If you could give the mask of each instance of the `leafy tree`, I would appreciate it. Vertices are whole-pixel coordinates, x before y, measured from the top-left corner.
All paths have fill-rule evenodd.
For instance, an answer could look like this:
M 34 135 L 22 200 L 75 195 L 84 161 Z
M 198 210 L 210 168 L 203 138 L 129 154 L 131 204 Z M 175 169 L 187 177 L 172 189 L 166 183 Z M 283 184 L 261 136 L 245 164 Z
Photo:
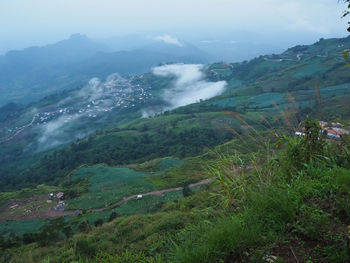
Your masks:
M 350 13 L 350 0 L 344 0 L 344 3 L 348 4 L 347 5 L 347 10 L 344 11 L 343 17 L 345 17 L 349 15 Z M 344 53 L 344 57 L 347 62 L 349 60 L 349 56 L 350 50 L 346 50 Z M 348 28 L 347 31 L 350 32 L 350 26 Z M 350 25 L 350 21 L 349 23 L 348 21 L 349 26 Z M 349 62 L 346 64 L 349 65 Z
M 96 255 L 96 249 L 93 245 L 93 243 L 83 238 L 81 238 L 77 240 L 75 246 L 75 252 L 76 256 L 86 259 L 89 258 L 91 258 Z
M 114 219 L 118 217 L 118 214 L 117 213 L 113 211 L 110 215 L 108 221 L 109 222 L 113 221 Z
M 182 191 L 183 191 L 183 196 L 186 197 L 187 197 L 193 194 L 193 192 L 187 184 L 186 187 L 185 185 Z
M 343 16 L 344 17 L 348 16 L 350 13 L 350 0 L 344 0 L 344 4 L 345 2 L 348 6 L 347 7 L 348 10 L 345 10 Z M 350 26 L 347 30 L 350 32 Z M 350 25 L 350 22 L 349 23 Z
M 104 222 L 103 219 L 99 218 L 101 219 L 97 219 L 94 223 L 95 227 L 101 226 Z

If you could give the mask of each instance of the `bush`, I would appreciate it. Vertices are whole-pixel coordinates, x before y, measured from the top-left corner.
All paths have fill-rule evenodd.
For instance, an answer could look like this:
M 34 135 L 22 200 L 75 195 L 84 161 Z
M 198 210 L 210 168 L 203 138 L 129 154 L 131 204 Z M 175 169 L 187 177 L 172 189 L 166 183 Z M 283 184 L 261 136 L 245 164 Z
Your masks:
M 104 222 L 103 219 L 99 219 L 94 222 L 95 227 L 97 227 L 103 225 Z
M 87 241 L 89 240 L 82 238 L 80 238 L 76 241 L 75 246 L 75 255 L 78 257 L 85 259 L 94 257 L 96 254 L 96 250 L 91 241 Z

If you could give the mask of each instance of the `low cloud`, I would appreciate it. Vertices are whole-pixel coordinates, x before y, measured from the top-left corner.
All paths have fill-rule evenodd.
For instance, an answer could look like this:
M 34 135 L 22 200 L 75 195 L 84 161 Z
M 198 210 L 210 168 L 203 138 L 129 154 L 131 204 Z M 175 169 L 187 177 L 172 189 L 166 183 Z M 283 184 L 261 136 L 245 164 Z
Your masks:
M 100 116 L 110 111 L 111 107 L 117 103 L 117 102 L 111 99 L 113 93 L 123 90 L 123 93 L 128 93 L 132 91 L 130 80 L 121 77 L 117 74 L 111 74 L 104 82 L 97 78 L 92 78 L 85 87 L 73 93 L 68 97 L 62 100 L 58 103 L 58 107 L 55 112 L 50 112 L 50 116 L 55 115 L 56 117 L 46 123 L 41 124 L 38 128 L 40 136 L 38 139 L 38 151 L 43 151 L 82 138 L 94 131 L 93 125 L 88 125 Z M 98 108 L 93 107 L 93 103 L 98 103 Z M 75 108 L 65 111 L 61 109 L 67 109 L 73 106 Z
M 130 80 L 124 78 L 117 74 L 111 74 L 104 82 L 97 78 L 93 78 L 89 81 L 87 85 L 73 94 L 69 97 L 59 102 L 59 105 L 66 104 L 67 102 L 79 100 L 83 102 L 88 102 L 102 99 L 106 97 L 111 95 L 118 87 L 123 87 L 123 92 L 132 92 L 131 88 L 126 88 L 129 86 Z
M 177 39 L 169 35 L 160 35 L 162 36 L 157 36 L 152 39 L 159 42 L 163 42 L 167 44 L 178 45 L 176 46 L 182 47 L 184 46 L 183 43 L 182 43 Z
M 197 64 L 172 64 L 153 68 L 153 74 L 157 76 L 167 77 L 170 76 L 176 77 L 172 84 L 172 87 L 164 91 L 162 95 L 163 100 L 169 105 L 165 110 L 173 109 L 179 107 L 198 102 L 201 100 L 205 100 L 220 95 L 225 91 L 226 81 L 210 82 L 205 79 L 205 75 L 202 71 L 204 66 Z
M 107 114 L 119 101 L 118 96 L 113 96 L 122 91 L 124 95 L 133 91 L 133 86 L 130 79 L 125 79 L 115 74 L 108 77 L 104 82 L 96 78 L 91 79 L 85 87 L 71 94 L 71 96 L 61 101 L 55 111 L 48 114 L 52 119 L 38 126 L 40 136 L 37 141 L 38 145 L 38 151 L 42 151 L 83 138 L 94 131 L 94 120 L 98 121 L 102 114 Z M 142 116 L 145 117 L 153 116 L 161 112 L 205 100 L 221 94 L 225 91 L 226 81 L 211 82 L 207 81 L 203 72 L 204 66 L 196 64 L 173 64 L 153 68 L 153 74 L 160 77 L 173 77 L 170 87 L 162 92 L 159 97 L 165 102 L 161 105 L 153 105 L 142 111 Z
M 76 121 L 82 116 L 79 114 L 75 114 L 73 115 L 64 115 L 55 120 L 53 120 L 45 124 L 40 127 L 41 131 L 41 135 L 38 141 L 38 151 L 43 151 L 66 143 L 78 139 L 82 138 L 87 134 L 75 133 L 71 128 L 71 123 Z

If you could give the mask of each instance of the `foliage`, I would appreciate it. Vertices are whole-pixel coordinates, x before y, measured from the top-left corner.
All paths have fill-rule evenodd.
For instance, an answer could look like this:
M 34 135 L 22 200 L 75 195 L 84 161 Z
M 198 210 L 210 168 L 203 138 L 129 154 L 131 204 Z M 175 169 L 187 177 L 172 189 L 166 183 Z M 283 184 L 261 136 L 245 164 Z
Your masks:
M 349 9 L 350 11 L 350 0 L 343 0 L 345 4 L 346 3 L 348 6 L 348 10 L 344 11 L 343 17 L 345 17 L 349 15 L 350 13 Z M 350 26 L 347 30 L 350 32 Z M 350 25 L 350 22 L 349 23 Z
M 126 251 L 122 253 L 114 256 L 108 254 L 104 254 L 102 253 L 97 255 L 96 260 L 96 262 L 107 263 L 152 263 L 163 262 L 159 259 L 161 258 L 155 259 L 156 258 L 146 256 L 144 253 L 137 253 L 129 251 Z
M 293 107 L 299 119 L 310 113 L 343 118 L 350 115 L 347 106 L 349 75 L 342 65 L 333 58 L 342 49 L 333 47 L 346 43 L 348 39 L 338 40 L 322 40 L 312 46 L 300 46 L 289 50 L 280 56 L 283 61 L 268 61 L 261 57 L 241 65 L 232 65 L 231 74 L 245 82 L 245 86 L 214 100 L 183 107 L 154 118 L 144 119 L 99 132 L 60 150 L 38 157 L 32 165 L 22 164 L 21 170 L 14 169 L 12 173 L 19 174 L 16 180 L 22 181 L 28 177 L 31 184 L 40 181 L 58 182 L 71 192 L 72 200 L 67 204 L 74 209 L 74 202 L 82 201 L 76 208 L 100 207 L 142 189 L 163 188 L 187 184 L 212 175 L 214 183 L 205 191 L 190 193 L 187 188 L 160 196 L 146 196 L 141 200 L 132 200 L 116 208 L 96 213 L 85 213 L 74 218 L 53 221 L 35 233 L 19 236 L 12 235 L 0 242 L 5 251 L 1 256 L 3 261 L 21 262 L 30 257 L 34 263 L 44 259 L 54 262 L 100 262 L 107 261 L 126 262 L 131 261 L 162 262 L 264 262 L 267 255 L 276 255 L 279 261 L 291 259 L 282 251 L 295 251 L 300 262 L 346 262 L 349 258 L 347 242 L 349 237 L 346 229 L 350 222 L 349 192 L 350 146 L 347 136 L 336 142 L 327 140 L 321 135 L 319 125 L 310 118 L 303 122 L 305 137 L 278 136 L 277 148 L 272 151 L 268 139 L 260 135 L 290 129 L 277 115 L 283 109 Z M 81 167 L 73 172 L 72 181 L 65 176 L 83 163 L 94 164 L 103 162 L 108 165 L 127 164 L 138 170 L 157 172 L 151 176 L 125 169 L 102 166 Z M 320 95 L 323 99 L 316 103 L 313 89 L 315 78 L 321 81 Z M 218 112 L 238 101 L 241 105 L 236 112 L 225 114 Z M 186 159 L 182 165 L 175 159 L 161 159 L 166 156 L 183 157 L 196 155 L 202 153 L 198 157 Z M 215 146 L 232 138 L 236 139 L 212 151 L 202 151 L 206 147 Z M 293 77 L 302 69 L 308 69 L 307 75 L 299 79 Z M 216 71 L 227 79 L 231 77 L 227 69 Z M 266 107 L 263 117 L 254 110 L 257 106 Z M 301 51 L 304 57 L 297 64 L 292 61 Z M 269 108 L 272 98 L 282 104 Z M 156 159 L 142 165 L 130 164 Z M 135 184 L 135 189 L 127 188 L 126 183 Z M 11 198 L 11 193 L 4 193 L 4 198 Z M 329 57 L 321 57 L 324 52 L 329 52 Z M 266 105 L 264 99 L 271 98 Z M 47 247 L 36 248 L 39 244 Z M 12 170 L 5 166 L 4 171 Z

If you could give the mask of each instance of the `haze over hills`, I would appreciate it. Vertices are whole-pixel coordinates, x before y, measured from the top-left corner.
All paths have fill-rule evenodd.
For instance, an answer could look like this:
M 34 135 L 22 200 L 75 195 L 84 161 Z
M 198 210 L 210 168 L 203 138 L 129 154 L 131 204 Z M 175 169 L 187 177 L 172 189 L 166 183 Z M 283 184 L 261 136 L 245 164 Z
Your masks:
M 117 74 L 106 75 L 109 68 L 117 68 L 116 64 L 106 62 L 109 58 L 131 57 L 130 54 L 153 54 L 157 50 L 170 50 L 163 42 L 145 46 L 149 51 L 100 52 L 83 59 L 73 76 L 92 73 L 103 77 L 89 79 L 81 86 L 66 83 L 70 88 L 25 105 L 9 103 L 0 108 L 0 246 L 5 252 L 0 255 L 0 262 L 12 259 L 22 262 L 31 257 L 36 262 L 70 262 L 83 259 L 88 262 L 150 262 L 214 262 L 220 258 L 235 263 L 236 257 L 231 253 L 260 262 L 265 262 L 265 250 L 279 258 L 290 259 L 290 254 L 278 252 L 274 248 L 284 248 L 286 243 L 298 247 L 298 258 L 314 258 L 318 262 L 336 258 L 335 262 L 344 262 L 348 258 L 347 239 L 343 234 L 347 228 L 345 200 L 350 168 L 348 134 L 350 130 L 350 76 L 344 60 L 344 52 L 350 45 L 350 37 L 337 39 L 323 39 L 311 45 L 295 46 L 280 54 L 259 56 L 251 60 L 238 63 L 219 62 L 206 64 L 167 63 L 153 67 L 145 73 L 125 76 Z M 187 52 L 181 49 L 186 45 L 191 52 L 203 53 L 189 45 L 164 36 L 173 43 L 170 49 L 180 59 L 189 58 Z M 308 242 L 316 236 L 323 241 L 319 243 Z M 308 116 L 316 117 L 323 122 L 314 122 Z M 202 254 L 203 247 L 211 253 Z M 322 256 L 314 250 L 322 249 Z M 242 240 L 245 253 L 241 252 Z M 127 248 L 133 252 L 122 252 Z M 328 213 L 329 207 L 336 207 Z
M 0 58 L 0 263 L 278 263 L 350 263 L 350 0 L 211 0 L 127 0 L 71 1 L 53 0 L 1 1 L 0 16 Z
M 216 63 L 205 66 L 197 64 L 170 64 L 153 68 L 152 72 L 130 77 L 122 77 L 115 74 L 101 80 L 94 78 L 84 87 L 49 96 L 38 102 L 22 107 L 15 104 L 9 104 L 1 109 L 0 130 L 2 147 L 1 156 L 3 162 L 9 164 L 2 167 L 3 185 L 10 185 L 9 181 L 15 179 L 10 167 L 23 158 L 27 159 L 31 156 L 39 156 L 47 151 L 83 138 L 98 130 L 118 127 L 131 121 L 135 120 L 134 124 L 123 128 L 121 133 L 134 133 L 134 128 L 144 134 L 150 132 L 147 127 L 156 125 L 154 129 L 160 129 L 151 118 L 143 128 L 141 117 L 152 117 L 165 113 L 177 116 L 176 111 L 184 115 L 174 122 L 187 122 L 187 118 L 195 118 L 193 123 L 197 123 L 197 118 L 192 114 L 201 114 L 198 125 L 183 125 L 184 133 L 195 127 L 195 132 L 190 136 L 208 132 L 208 136 L 213 131 L 221 135 L 216 138 L 221 142 L 228 139 L 226 132 L 220 132 L 227 124 L 227 118 L 219 112 L 229 110 L 248 116 L 259 113 L 273 119 L 278 112 L 273 105 L 282 109 L 292 107 L 288 96 L 292 96 L 298 105 L 298 112 L 315 112 L 309 107 L 318 99 L 313 95 L 316 84 L 320 86 L 324 109 L 328 107 L 332 108 L 334 101 L 349 97 L 349 75 L 343 61 L 343 50 L 349 43 L 349 38 L 322 40 L 310 46 L 296 46 L 279 55 L 261 56 L 248 62 L 238 63 Z M 106 159 L 94 156 L 92 163 L 107 162 L 119 164 L 153 156 L 159 149 L 153 143 L 152 136 L 147 137 L 152 146 L 146 154 L 135 155 L 134 150 L 136 146 L 123 148 L 125 160 L 120 157 L 113 157 L 113 151 L 105 155 Z M 100 146 L 89 146 L 96 155 L 109 137 L 98 135 Z M 166 155 L 174 154 L 170 148 L 162 153 Z M 348 115 L 345 105 L 339 114 Z M 167 111 L 184 106 L 172 113 Z M 82 152 L 78 154 L 83 157 L 87 151 Z M 170 142 L 182 145 L 179 141 Z M 180 141 L 184 140 L 181 135 Z
M 104 78 L 113 73 L 118 73 L 122 75 L 129 75 L 138 74 L 149 71 L 153 67 L 161 63 L 169 62 L 178 63 L 204 63 L 208 61 L 206 54 L 193 46 L 186 44 L 179 46 L 164 42 L 160 43 L 152 43 L 134 50 L 111 52 L 111 49 L 105 45 L 93 41 L 83 35 L 75 34 L 68 39 L 48 46 L 27 48 L 21 51 L 10 51 L 4 56 L 0 56 L 0 90 L 3 95 L 0 99 L 0 106 L 10 102 L 27 103 L 62 90 L 78 87 L 85 84 L 91 77 L 99 77 Z

